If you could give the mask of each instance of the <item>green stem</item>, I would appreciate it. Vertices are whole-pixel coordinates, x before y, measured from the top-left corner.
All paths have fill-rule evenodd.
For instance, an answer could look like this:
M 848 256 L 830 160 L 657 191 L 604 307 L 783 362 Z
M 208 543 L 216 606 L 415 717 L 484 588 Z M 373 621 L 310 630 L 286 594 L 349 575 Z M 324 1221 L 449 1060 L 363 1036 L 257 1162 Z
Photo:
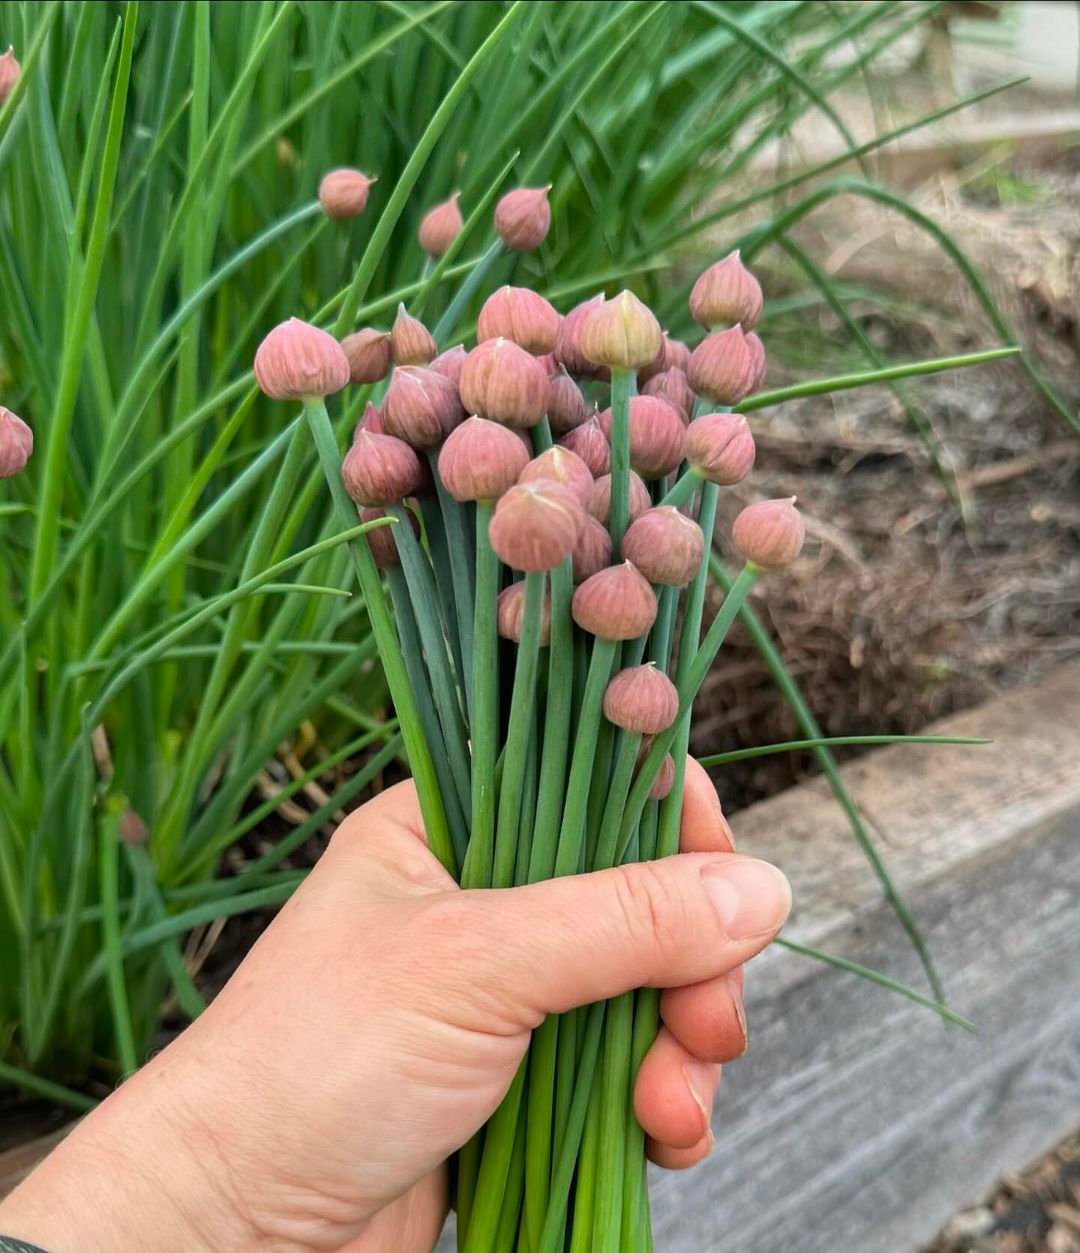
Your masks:
M 498 1227 L 511 1159 L 516 1141 L 527 1068 L 527 1056 L 521 1062 L 505 1097 L 486 1126 L 483 1152 L 464 1245 L 465 1253 L 504 1253 L 496 1243 Z
M 710 755 L 698 758 L 699 764 L 706 767 L 711 767 L 766 755 L 829 747 L 848 746 L 871 746 L 903 743 L 916 744 L 983 745 L 994 742 L 986 738 L 922 735 L 853 735 L 849 736 L 821 737 L 775 743 Z
M 555 1092 L 557 1044 L 560 1021 L 557 1015 L 548 1015 L 534 1033 L 530 1048 L 526 1121 L 526 1139 L 524 1224 L 530 1248 L 535 1248 L 539 1243 L 548 1201 L 551 1171 L 552 1130 Z
M 612 540 L 612 552 L 617 555 L 629 521 L 629 496 L 630 452 L 629 415 L 630 401 L 636 390 L 636 376 L 634 371 L 613 368 L 611 372 L 611 496 L 609 528 Z
M 628 992 L 613 999 L 609 1005 L 604 1036 L 601 1090 L 600 1141 L 604 1148 L 603 1164 L 597 1180 L 592 1248 L 598 1253 L 619 1253 L 622 1224 L 626 1131 L 631 1101 L 630 1087 L 634 993 Z
M 659 501 L 657 506 L 668 506 L 679 508 L 688 502 L 703 480 L 693 469 L 689 468 L 677 478 L 675 482 Z
M 500 564 L 490 544 L 488 529 L 494 506 L 492 502 L 480 501 L 476 509 L 476 559 L 475 640 L 473 660 L 473 701 L 471 727 L 472 753 L 472 800 L 469 850 L 463 866 L 462 885 L 466 887 L 489 887 L 492 880 L 495 837 L 495 776 L 499 737 L 497 601 Z
M 132 1074 L 139 1067 L 126 985 L 122 950 L 118 892 L 119 860 L 119 835 L 115 818 L 106 816 L 99 824 L 99 878 L 102 908 L 102 938 L 107 970 L 107 989 L 120 1061 L 124 1075 Z
M 447 492 L 438 473 L 436 455 L 431 455 L 432 468 L 444 530 L 443 545 L 448 552 L 454 597 L 457 635 L 460 641 L 461 673 L 464 682 L 467 708 L 471 711 L 471 687 L 473 672 L 474 620 L 474 577 L 473 544 L 468 525 L 467 514 L 468 506 L 457 501 Z
M 495 262 L 504 251 L 504 246 L 501 239 L 496 238 L 481 256 L 472 270 L 464 279 L 447 308 L 436 324 L 432 333 L 437 343 L 441 348 L 446 337 L 455 327 L 459 318 Z
M 601 1116 L 602 1092 L 600 1084 L 594 1084 L 590 1093 L 577 1165 L 573 1220 L 570 1236 L 569 1253 L 592 1253 L 598 1184 L 598 1174 L 601 1168 Z M 606 1153 L 602 1169 L 607 1166 Z

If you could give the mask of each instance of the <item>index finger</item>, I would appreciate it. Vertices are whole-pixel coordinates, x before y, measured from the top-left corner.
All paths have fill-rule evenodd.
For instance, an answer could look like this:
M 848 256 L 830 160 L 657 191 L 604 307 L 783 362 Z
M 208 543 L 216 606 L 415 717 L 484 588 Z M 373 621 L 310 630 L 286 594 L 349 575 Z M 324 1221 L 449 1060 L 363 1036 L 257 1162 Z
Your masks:
M 680 852 L 734 852 L 735 846 L 731 829 L 723 814 L 716 790 L 706 770 L 692 757 L 687 757 L 681 822 Z

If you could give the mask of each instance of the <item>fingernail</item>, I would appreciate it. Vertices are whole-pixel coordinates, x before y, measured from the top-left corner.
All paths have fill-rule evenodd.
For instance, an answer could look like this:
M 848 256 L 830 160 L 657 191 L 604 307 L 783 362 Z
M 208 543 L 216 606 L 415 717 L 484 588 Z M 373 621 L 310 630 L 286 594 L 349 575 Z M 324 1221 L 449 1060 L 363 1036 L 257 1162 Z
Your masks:
M 791 891 L 787 879 L 777 868 L 766 862 L 748 858 L 733 858 L 707 864 L 701 872 L 704 887 L 716 910 L 726 934 L 733 939 L 742 939 L 778 930 L 786 918 L 791 907 Z
M 733 972 L 727 976 L 727 983 L 741 1031 L 743 1043 L 738 1056 L 744 1055 L 748 1047 L 748 1029 L 743 999 L 741 978 L 737 972 Z
M 691 1060 L 684 1063 L 682 1068 L 689 1092 L 702 1113 L 703 1121 L 703 1134 L 709 1127 L 711 1116 L 711 1095 L 715 1070 L 706 1063 Z M 709 1100 L 706 1097 L 706 1093 L 710 1094 Z

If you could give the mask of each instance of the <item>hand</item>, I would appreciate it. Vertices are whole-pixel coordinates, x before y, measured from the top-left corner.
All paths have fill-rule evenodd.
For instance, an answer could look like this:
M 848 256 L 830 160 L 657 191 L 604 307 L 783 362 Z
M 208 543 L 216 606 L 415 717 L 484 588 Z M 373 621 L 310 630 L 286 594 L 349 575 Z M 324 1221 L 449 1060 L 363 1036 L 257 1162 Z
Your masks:
M 166 1253 L 205 1250 L 426 1250 L 433 1247 L 447 1211 L 445 1162 L 496 1110 L 542 1017 L 647 985 L 662 987 L 662 1028 L 639 1073 L 633 1100 L 654 1162 L 677 1168 L 694 1164 L 710 1150 L 709 1114 L 722 1063 L 745 1050 L 740 965 L 770 942 L 788 914 L 791 893 L 774 867 L 733 853 L 730 832 L 706 772 L 689 761 L 679 857 L 502 891 L 461 891 L 427 850 L 412 783 L 392 788 L 350 815 L 309 877 L 269 927 L 206 1013 L 81 1124 L 0 1209 L 0 1231 L 63 1253 Z

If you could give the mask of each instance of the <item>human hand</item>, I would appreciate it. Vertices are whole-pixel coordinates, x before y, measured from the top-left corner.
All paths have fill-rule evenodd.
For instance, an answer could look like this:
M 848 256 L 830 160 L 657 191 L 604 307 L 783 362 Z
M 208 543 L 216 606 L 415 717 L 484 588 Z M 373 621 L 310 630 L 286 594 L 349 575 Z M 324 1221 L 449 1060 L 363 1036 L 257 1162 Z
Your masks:
M 745 1050 L 740 965 L 770 942 L 787 915 L 791 895 L 782 874 L 764 863 L 733 854 L 730 833 L 708 776 L 693 760 L 688 762 L 679 857 L 502 891 L 461 891 L 426 848 L 413 785 L 400 784 L 360 808 L 343 823 L 318 865 L 269 927 L 204 1015 L 78 1126 L 0 1209 L 0 1231 L 63 1253 L 175 1253 L 203 1250 L 425 1250 L 433 1247 L 447 1211 L 445 1160 L 487 1120 L 505 1093 L 542 1017 L 647 985 L 662 987 L 660 1032 L 639 1072 L 633 1100 L 653 1160 L 669 1168 L 693 1165 L 712 1148 L 709 1116 L 720 1064 Z

